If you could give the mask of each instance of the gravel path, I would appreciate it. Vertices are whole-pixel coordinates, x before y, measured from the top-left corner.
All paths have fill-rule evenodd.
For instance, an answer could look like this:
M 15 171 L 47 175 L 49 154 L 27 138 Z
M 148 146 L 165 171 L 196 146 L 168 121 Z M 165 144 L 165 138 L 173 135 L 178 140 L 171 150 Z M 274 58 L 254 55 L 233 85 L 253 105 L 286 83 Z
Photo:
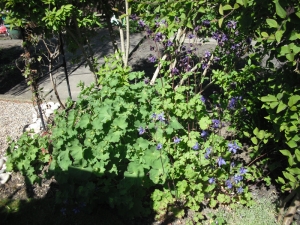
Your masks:
M 15 140 L 20 137 L 23 132 L 24 126 L 30 124 L 32 121 L 32 111 L 33 107 L 32 103 L 23 103 L 15 101 L 16 102 L 10 101 L 6 101 L 0 100 L 0 158 L 4 155 L 7 148 L 8 147 L 7 142 L 7 137 L 9 136 L 13 139 Z

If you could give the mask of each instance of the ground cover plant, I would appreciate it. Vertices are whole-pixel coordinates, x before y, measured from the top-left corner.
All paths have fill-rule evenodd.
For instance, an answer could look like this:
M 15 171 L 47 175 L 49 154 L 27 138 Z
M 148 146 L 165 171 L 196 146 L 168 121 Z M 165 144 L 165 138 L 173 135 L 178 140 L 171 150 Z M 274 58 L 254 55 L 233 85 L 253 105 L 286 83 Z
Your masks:
M 283 196 L 288 193 L 279 208 L 278 223 L 291 224 L 300 202 L 299 183 L 300 178 L 299 122 L 299 39 L 300 7 L 297 1 L 210 1 L 197 1 L 173 2 L 160 0 L 151 2 L 137 1 L 132 2 L 131 16 L 154 42 L 154 46 L 148 46 L 154 52 L 149 58 L 149 62 L 156 63 L 157 68 L 152 77 L 145 77 L 143 72 L 132 72 L 119 53 L 107 57 L 105 64 L 94 69 L 97 83 L 83 87 L 77 103 L 69 102 L 65 111 L 57 113 L 54 127 L 42 136 L 29 137 L 26 133 L 17 143 L 12 143 L 8 150 L 8 169 L 21 171 L 31 183 L 40 181 L 41 174 L 46 177 L 54 176 L 61 188 L 56 196 L 58 205 L 65 201 L 84 202 L 91 210 L 101 203 L 108 204 L 121 215 L 132 218 L 146 216 L 154 210 L 159 221 L 168 217 L 183 218 L 188 210 L 197 212 L 188 223 L 199 224 L 210 218 L 217 218 L 218 224 L 227 222 L 217 214 L 210 217 L 204 214 L 204 209 L 226 206 L 234 209 L 244 205 L 249 207 L 253 204 L 250 186 L 261 184 L 265 185 L 276 184 Z M 209 38 L 216 39 L 217 45 L 214 51 L 207 51 L 200 55 L 197 49 Z M 128 13 L 120 17 L 129 17 Z

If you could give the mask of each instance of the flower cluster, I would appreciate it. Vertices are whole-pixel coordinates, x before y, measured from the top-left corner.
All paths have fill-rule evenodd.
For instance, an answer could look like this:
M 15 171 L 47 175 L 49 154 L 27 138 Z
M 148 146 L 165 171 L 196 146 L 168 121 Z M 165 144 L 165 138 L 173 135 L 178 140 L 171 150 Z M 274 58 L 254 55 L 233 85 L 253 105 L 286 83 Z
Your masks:
M 152 119 L 157 120 L 161 122 L 165 122 L 166 124 L 166 120 L 164 116 L 164 115 L 163 111 L 162 113 L 158 113 L 160 114 L 153 113 L 151 116 Z
M 242 100 L 242 97 L 240 96 L 238 97 L 233 97 L 229 100 L 228 107 L 230 110 L 235 110 L 237 106 L 239 100 Z
M 216 40 L 217 41 L 219 46 L 224 46 L 225 42 L 228 41 L 228 37 L 224 33 L 220 31 L 217 31 L 212 34 L 212 38 Z

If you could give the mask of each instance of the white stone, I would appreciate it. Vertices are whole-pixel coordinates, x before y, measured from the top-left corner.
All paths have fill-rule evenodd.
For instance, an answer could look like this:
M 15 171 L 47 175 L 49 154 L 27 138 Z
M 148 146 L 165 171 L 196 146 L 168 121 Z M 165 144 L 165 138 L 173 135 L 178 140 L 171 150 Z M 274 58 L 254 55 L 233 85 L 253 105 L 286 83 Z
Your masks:
M 45 114 L 45 115 L 48 119 L 52 113 L 53 114 L 54 111 L 51 109 L 46 109 Z
M 1 170 L 5 162 L 5 161 L 2 157 L 0 160 L 0 170 Z
M 1 175 L 0 173 L 0 182 L 1 184 L 5 184 L 8 180 L 10 178 L 10 174 L 6 173 L 2 173 Z

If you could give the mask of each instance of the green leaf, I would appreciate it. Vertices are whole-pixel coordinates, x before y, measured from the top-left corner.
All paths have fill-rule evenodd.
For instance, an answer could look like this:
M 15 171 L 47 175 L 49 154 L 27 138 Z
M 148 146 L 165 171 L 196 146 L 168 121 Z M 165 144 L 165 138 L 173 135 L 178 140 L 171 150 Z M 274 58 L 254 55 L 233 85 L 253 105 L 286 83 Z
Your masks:
M 268 33 L 264 32 L 261 32 L 262 37 L 266 37 L 264 38 L 269 37 Z
M 291 174 L 285 171 L 282 172 L 285 178 L 293 182 L 294 184 L 296 181 L 295 177 Z
M 248 1 L 249 0 L 241 0 L 243 1 L 243 5 L 246 7 L 247 7 Z
M 234 5 L 234 9 L 237 9 L 241 6 L 239 4 L 235 3 Z
M 218 21 L 218 24 L 221 29 L 222 25 L 224 18 L 220 18 Z
M 261 141 L 265 136 L 265 132 L 262 130 L 260 130 L 257 136 Z
M 287 15 L 285 10 L 280 6 L 282 5 L 280 5 L 278 0 L 275 0 L 276 14 L 280 17 L 284 19 L 285 17 L 286 19 L 286 15 Z
M 280 42 L 284 32 L 283 30 L 278 30 L 277 32 L 276 30 L 275 37 L 277 42 L 279 43 Z
M 126 121 L 127 117 L 123 116 L 121 116 L 113 120 L 112 126 L 116 126 L 122 129 L 126 129 L 128 125 L 128 123 Z
M 222 15 L 224 15 L 222 4 L 220 4 L 219 9 L 219 13 Z M 222 19 L 224 18 L 220 18 Z M 222 20 L 222 21 L 223 21 L 224 20 Z M 220 25 L 220 27 L 221 27 L 221 26 Z
M 226 10 L 224 11 L 228 10 L 232 10 L 232 9 L 231 5 L 226 5 L 222 7 L 223 11 Z
M 276 101 L 277 102 L 278 101 L 276 97 L 273 95 L 270 95 L 266 96 L 261 97 L 260 101 L 261 100 L 263 102 L 275 102 Z
M 297 160 L 300 164 L 300 150 L 298 149 L 295 150 L 295 155 L 297 159 Z
M 293 156 L 291 154 L 289 150 L 280 150 L 280 152 L 284 155 L 288 157 L 288 162 L 290 166 L 293 166 L 294 164 Z
M 248 132 L 244 131 L 243 130 L 243 134 L 247 137 L 250 137 L 250 134 Z
M 293 95 L 289 98 L 288 105 L 290 107 L 291 107 L 297 103 L 300 99 L 300 96 L 298 95 Z
M 205 116 L 206 117 L 202 117 L 199 122 L 200 128 L 203 130 L 209 129 L 208 128 L 211 122 L 209 117 Z
M 183 126 L 179 123 L 175 117 L 171 117 L 170 122 L 170 127 L 176 130 L 183 129 Z
M 297 147 L 297 143 L 293 140 L 289 140 L 291 141 L 287 142 L 287 145 L 291 148 L 296 148 Z
M 251 140 L 253 144 L 257 145 L 258 141 L 256 137 L 252 137 Z
M 294 54 L 292 53 L 288 53 L 290 54 L 286 54 L 286 58 L 290 61 L 292 61 L 290 62 L 294 61 Z
M 70 159 L 69 154 L 69 150 L 64 150 L 66 151 L 61 151 L 58 156 L 57 161 L 58 165 L 60 166 L 63 171 L 67 171 L 69 166 L 72 165 L 72 161 Z
M 276 113 L 280 113 L 282 111 L 287 108 L 287 105 L 285 104 L 281 101 L 278 106 Z
M 299 19 L 300 17 L 300 11 L 299 11 L 295 13 Z
M 271 28 L 277 28 L 278 26 L 278 24 L 276 20 L 272 19 L 266 19 L 266 21 Z
M 84 115 L 80 117 L 80 119 L 79 124 L 78 124 L 81 129 L 82 127 L 82 129 L 87 127 L 88 124 L 90 119 L 90 115 L 88 114 L 84 114 Z
M 277 181 L 282 184 L 285 184 L 285 180 L 281 177 L 280 178 L 279 176 Z

